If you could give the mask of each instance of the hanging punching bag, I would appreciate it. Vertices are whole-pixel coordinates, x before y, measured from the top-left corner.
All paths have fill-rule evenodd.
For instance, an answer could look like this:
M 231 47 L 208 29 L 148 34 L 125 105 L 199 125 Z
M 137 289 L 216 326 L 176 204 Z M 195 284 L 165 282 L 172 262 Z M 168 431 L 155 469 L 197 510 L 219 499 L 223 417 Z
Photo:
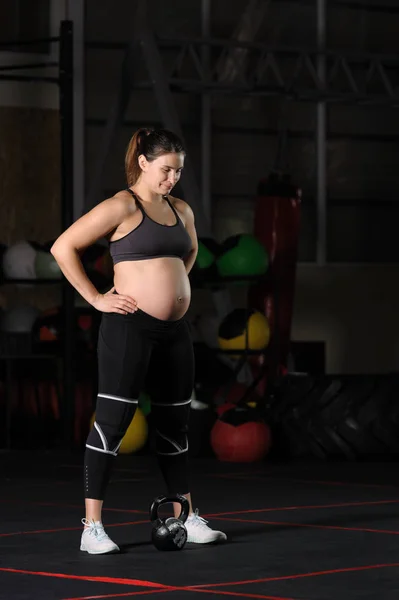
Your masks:
M 267 178 L 260 181 L 255 204 L 254 221 L 254 234 L 265 247 L 269 254 L 269 277 L 248 287 L 250 306 L 263 312 L 267 317 L 271 331 L 270 373 L 276 375 L 278 369 L 286 366 L 289 351 L 294 295 L 299 235 L 301 190 L 291 182 L 289 176 L 273 173 Z

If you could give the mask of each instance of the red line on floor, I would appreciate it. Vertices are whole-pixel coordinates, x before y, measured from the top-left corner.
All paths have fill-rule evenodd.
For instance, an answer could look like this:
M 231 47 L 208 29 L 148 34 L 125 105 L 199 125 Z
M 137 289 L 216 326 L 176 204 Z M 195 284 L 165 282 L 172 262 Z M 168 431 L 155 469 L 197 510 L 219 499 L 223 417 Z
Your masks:
M 399 568 L 399 563 L 389 563 L 387 564 L 368 565 L 364 566 L 336 569 L 290 575 L 248 580 L 229 582 L 223 582 L 212 584 L 202 584 L 191 586 L 187 586 L 183 589 L 190 590 L 192 587 L 198 589 L 202 588 L 202 589 L 218 587 L 226 587 L 236 585 L 244 585 L 256 583 L 261 583 L 281 581 L 291 580 L 304 578 L 315 577 L 325 575 L 355 572 L 371 570 L 383 568 Z
M 324 509 L 366 506 L 375 506 L 391 504 L 398 504 L 399 500 L 381 500 L 377 501 L 370 501 L 338 503 L 319 505 L 304 505 L 280 507 L 272 507 L 221 512 L 215 513 L 206 513 L 203 517 L 225 520 L 224 516 L 242 515 L 247 514 L 304 510 Z M 68 528 L 61 528 L 46 530 L 38 530 L 17 532 L 5 533 L 0 533 L 0 537 L 6 537 L 18 535 L 48 533 L 52 533 L 64 531 L 75 531 L 80 529 L 80 527 L 72 527 Z M 145 510 L 110 508 L 104 508 L 103 511 L 139 514 L 147 514 Z M 81 508 L 81 505 L 67 505 L 45 502 L 29 503 L 21 502 L 19 503 L 43 506 L 49 506 Z M 149 519 L 131 522 L 111 524 L 107 524 L 107 527 L 115 527 L 127 525 L 134 525 L 149 522 Z M 365 531 L 396 534 L 397 532 L 393 531 L 351 528 L 351 530 Z M 266 521 L 258 521 L 246 519 L 242 522 L 250 522 L 269 523 Z M 11 501 L 0 500 L 0 503 L 11 503 Z M 239 521 L 239 519 L 226 519 L 233 520 Z
M 38 534 L 45 533 L 51 533 L 65 531 L 76 531 L 82 529 L 82 527 L 72 527 L 68 528 L 62 528 L 46 530 L 40 530 L 24 531 L 16 532 L 4 533 L 0 533 L 0 537 L 10 537 L 20 535 Z
M 143 595 L 157 593 L 165 593 L 173 591 L 188 591 L 197 593 L 234 596 L 248 598 L 255 598 L 265 600 L 296 600 L 293 598 L 288 598 L 277 596 L 262 595 L 258 594 L 253 594 L 246 592 L 232 592 L 219 590 L 203 589 L 190 588 L 188 589 L 184 587 L 170 587 L 170 589 L 159 589 L 149 590 L 107 595 L 85 596 L 83 597 L 67 598 L 61 600 L 89 600 L 110 599 L 124 597 L 130 597 L 138 595 Z
M 92 596 L 82 596 L 71 598 L 66 598 L 61 600 L 89 600 L 106 599 L 110 599 L 122 597 L 129 597 L 141 595 L 146 595 L 160 593 L 164 593 L 172 591 L 177 591 L 181 589 L 171 586 L 164 589 L 154 589 L 142 591 L 138 591 L 125 593 L 100 595 Z
M 190 591 L 194 591 L 198 593 L 202 593 L 220 595 L 234 596 L 239 597 L 250 598 L 254 598 L 266 600 L 296 600 L 293 598 L 283 597 L 258 594 L 245 592 L 236 592 L 226 591 L 207 589 L 196 589 L 190 588 Z
M 226 517 L 219 520 L 244 523 L 252 523 L 274 525 L 284 525 L 290 527 L 300 527 L 321 529 L 350 531 L 359 532 L 381 533 L 393 535 L 399 535 L 399 531 L 389 530 L 383 530 L 367 528 L 346 527 L 340 526 L 336 526 L 322 525 L 302 523 L 288 522 L 268 521 L 264 520 L 246 519 L 241 519 Z
M 84 576 L 60 573 L 33 571 L 24 570 L 9 568 L 4 568 L 0 567 L 0 571 L 21 574 L 34 575 L 65 579 L 71 579 L 83 581 L 89 581 L 115 584 L 132 586 L 157 588 L 168 589 L 171 587 L 158 583 L 133 579 L 92 576 Z
M 148 515 L 150 511 L 146 510 L 131 509 L 117 508 L 103 507 L 102 511 L 115 512 L 124 512 L 131 513 L 144 514 Z
M 388 563 L 384 564 L 370 565 L 337 569 L 290 575 L 270 577 L 266 578 L 228 582 L 223 582 L 207 584 L 199 584 L 192 586 L 177 587 L 173 586 L 167 586 L 162 584 L 140 580 L 104 577 L 81 576 L 57 573 L 40 572 L 14 569 L 10 568 L 0 568 L 0 572 L 7 572 L 19 574 L 26 574 L 85 581 L 90 581 L 110 583 L 124 585 L 134 585 L 142 587 L 153 587 L 154 591 L 161 590 L 165 592 L 170 591 L 187 591 L 200 592 L 204 590 L 214 593 L 218 591 L 209 588 L 223 587 L 230 586 L 292 580 L 326 575 L 365 571 L 369 571 L 384 568 L 399 568 L 399 563 Z M 267 596 L 248 595 L 248 593 L 237 594 L 223 590 L 219 592 L 222 595 L 239 595 L 245 597 L 272 598 Z M 106 597 L 111 598 L 116 596 L 109 595 L 107 596 L 97 596 L 97 598 Z M 281 598 L 273 597 L 277 600 L 290 600 Z M 76 598 L 72 600 L 84 600 Z M 137 593 L 132 593 L 128 595 L 134 595 Z
M 0 533 L 0 537 L 9 537 L 19 535 L 26 535 L 48 533 L 52 533 L 64 531 L 72 531 L 83 530 L 83 525 L 79 527 L 63 528 L 51 529 L 39 530 L 25 531 L 6 533 Z M 147 520 L 142 520 L 131 522 L 108 524 L 106 526 L 107 528 L 112 527 L 127 526 L 146 523 L 149 523 L 149 519 L 145 519 Z
M 113 508 L 105 507 L 101 510 L 111 512 L 123 512 L 137 514 L 149 514 L 149 512 L 143 510 L 133 509 Z M 75 505 L 71 504 L 63 505 L 55 503 L 43 502 L 37 502 L 36 505 L 45 506 L 65 507 L 82 509 L 82 505 Z
M 353 502 L 339 503 L 320 505 L 303 505 L 280 507 L 270 507 L 257 509 L 253 509 L 212 513 L 208 513 L 203 516 L 210 517 L 220 517 L 229 515 L 244 514 L 280 511 L 308 510 L 346 507 L 357 506 L 369 506 L 391 504 L 398 504 L 399 500 L 381 500 L 379 501 L 365 501 Z
M 338 508 L 365 506 L 374 506 L 390 504 L 398 504 L 399 500 L 391 499 L 393 500 L 365 501 L 349 502 L 315 505 L 303 505 L 280 507 L 269 507 L 257 509 L 251 509 L 210 513 L 205 514 L 204 517 L 217 518 L 232 515 L 287 511 Z M 35 505 L 40 506 L 50 506 L 76 508 L 82 508 L 81 505 L 61 504 L 46 502 L 26 502 L 20 501 L 19 504 Z M 143 510 L 133 509 L 103 507 L 103 511 L 139 514 L 148 514 L 148 512 Z M 68 528 L 53 530 L 48 530 L 28 532 L 19 532 L 8 534 L 0 534 L 0 536 L 17 535 L 24 533 L 40 533 L 50 531 L 52 532 L 69 530 L 71 531 L 79 529 L 77 526 L 76 528 Z M 11 501 L 0 500 L 0 503 L 14 503 Z M 145 521 L 144 520 L 125 524 L 137 524 Z M 124 525 L 122 524 L 107 525 L 106 527 Z

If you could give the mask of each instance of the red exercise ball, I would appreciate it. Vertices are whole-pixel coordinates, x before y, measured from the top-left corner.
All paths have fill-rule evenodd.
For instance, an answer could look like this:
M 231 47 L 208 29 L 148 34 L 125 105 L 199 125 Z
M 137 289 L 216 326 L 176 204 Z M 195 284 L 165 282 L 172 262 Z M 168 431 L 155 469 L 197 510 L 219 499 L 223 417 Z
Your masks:
M 212 448 L 216 456 L 220 461 L 227 462 L 247 463 L 258 461 L 266 456 L 271 446 L 271 432 L 269 426 L 262 421 L 256 418 L 256 414 L 251 408 L 243 408 L 237 407 L 223 413 L 221 417 L 217 420 L 212 429 L 210 438 Z

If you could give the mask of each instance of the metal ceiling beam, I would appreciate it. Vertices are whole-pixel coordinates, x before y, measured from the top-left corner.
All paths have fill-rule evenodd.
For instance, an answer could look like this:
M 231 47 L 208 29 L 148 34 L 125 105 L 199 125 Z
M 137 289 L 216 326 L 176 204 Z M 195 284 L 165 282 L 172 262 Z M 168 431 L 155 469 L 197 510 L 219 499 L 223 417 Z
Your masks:
M 399 74 L 399 57 L 395 55 L 381 55 L 367 53 L 347 54 L 329 51 L 321 53 L 316 49 L 306 49 L 294 47 L 272 47 L 266 44 L 228 40 L 195 38 L 173 39 L 157 38 L 157 47 L 169 55 L 166 76 L 170 87 L 174 91 L 201 93 L 237 94 L 269 96 L 282 96 L 301 101 L 376 104 L 399 106 L 399 92 L 396 85 Z M 209 48 L 211 56 L 233 50 L 246 49 L 249 61 L 237 64 L 234 81 L 220 81 L 219 64 L 217 60 L 211 66 L 210 72 L 205 73 L 201 59 L 201 52 L 205 44 Z M 320 77 L 318 70 L 320 58 L 324 60 L 326 67 L 325 79 Z M 142 81 L 137 83 L 138 88 L 147 87 L 151 82 Z

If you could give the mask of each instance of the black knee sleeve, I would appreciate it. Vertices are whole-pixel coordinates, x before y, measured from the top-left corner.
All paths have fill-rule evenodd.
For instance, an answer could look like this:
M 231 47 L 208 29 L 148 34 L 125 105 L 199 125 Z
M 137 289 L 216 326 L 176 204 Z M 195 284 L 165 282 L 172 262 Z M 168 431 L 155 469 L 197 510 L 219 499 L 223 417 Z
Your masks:
M 88 436 L 86 444 L 84 476 L 85 498 L 103 499 L 111 472 L 113 460 L 117 455 L 123 438 L 134 416 L 138 400 L 100 393 L 97 399 L 95 422 Z
M 94 425 L 88 436 L 86 447 L 99 452 L 116 456 L 118 452 L 123 437 L 133 418 L 138 403 L 138 399 L 130 399 L 108 394 L 98 394 L 95 420 Z

